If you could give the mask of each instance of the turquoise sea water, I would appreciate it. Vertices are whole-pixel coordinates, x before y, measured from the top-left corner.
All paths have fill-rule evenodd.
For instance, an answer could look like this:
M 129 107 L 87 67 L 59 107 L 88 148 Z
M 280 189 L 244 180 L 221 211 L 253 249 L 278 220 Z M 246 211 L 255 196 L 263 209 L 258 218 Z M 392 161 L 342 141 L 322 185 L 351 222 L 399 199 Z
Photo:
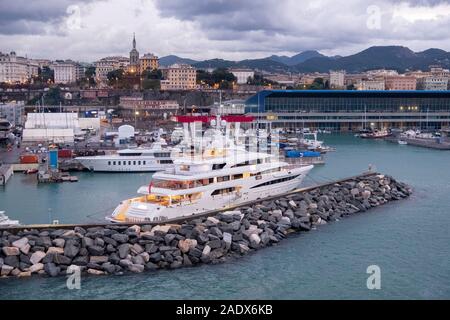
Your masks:
M 385 298 L 404 299 L 450 299 L 450 152 L 425 149 L 379 141 L 360 140 L 350 135 L 327 135 L 320 137 L 338 150 L 326 155 L 327 165 L 314 169 L 307 184 L 358 174 L 371 164 L 380 172 L 390 174 L 414 187 L 414 193 L 409 199 L 389 204 L 321 227 L 315 231 L 293 235 L 278 245 L 220 265 L 211 265 L 167 271 L 147 272 L 143 274 L 105 277 L 86 276 L 82 278 L 81 290 L 67 290 L 64 277 L 56 278 L 33 277 L 28 279 L 0 279 L 0 299 L 258 299 L 342 299 L 381 299 Z M 80 182 L 37 186 L 32 178 L 17 173 L 5 188 L 0 188 L 0 210 L 6 210 L 10 217 L 25 223 L 45 223 L 57 218 L 61 224 L 101 220 L 121 200 L 134 195 L 140 185 L 148 184 L 151 174 L 103 174 L 79 173 Z M 367 275 L 366 270 L 369 265 L 378 265 L 381 269 L 381 290 L 368 290 L 366 286 Z

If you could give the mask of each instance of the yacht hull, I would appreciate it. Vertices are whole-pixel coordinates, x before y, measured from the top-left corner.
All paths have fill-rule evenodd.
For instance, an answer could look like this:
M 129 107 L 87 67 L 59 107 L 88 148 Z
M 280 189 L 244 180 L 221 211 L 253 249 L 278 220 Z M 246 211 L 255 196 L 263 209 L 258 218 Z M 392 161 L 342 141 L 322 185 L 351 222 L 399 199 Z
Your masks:
M 157 163 L 159 162 L 153 158 L 142 158 L 138 160 L 132 158 L 128 159 L 108 158 L 80 157 L 75 159 L 79 161 L 82 166 L 91 171 L 98 172 L 153 172 L 165 170 L 169 168 L 173 167 L 173 164 Z
M 114 210 L 113 214 L 105 219 L 114 222 L 151 222 L 177 218 L 186 217 L 203 213 L 213 210 L 225 209 L 233 206 L 285 193 L 293 190 L 299 187 L 313 166 L 307 166 L 296 168 L 285 172 L 267 175 L 261 178 L 253 177 L 246 179 L 229 181 L 215 184 L 216 189 L 232 187 L 240 187 L 240 193 L 231 193 L 227 195 L 211 195 L 213 188 L 208 192 L 204 192 L 201 199 L 195 201 L 173 205 L 165 206 L 142 202 L 135 199 L 122 201 L 120 205 Z M 286 178 L 290 180 L 274 184 L 270 184 L 271 182 Z

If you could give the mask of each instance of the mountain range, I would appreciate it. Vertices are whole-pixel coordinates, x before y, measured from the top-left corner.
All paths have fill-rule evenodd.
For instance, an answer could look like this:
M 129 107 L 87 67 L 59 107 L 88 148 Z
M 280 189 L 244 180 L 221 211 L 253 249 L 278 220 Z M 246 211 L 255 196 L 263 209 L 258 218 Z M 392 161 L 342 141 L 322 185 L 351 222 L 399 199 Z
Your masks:
M 432 48 L 421 52 L 415 52 L 406 47 L 400 46 L 374 46 L 355 54 L 347 56 L 326 56 L 316 51 L 305 51 L 291 57 L 274 55 L 265 58 L 257 59 L 250 59 L 239 61 L 235 61 L 219 59 L 213 59 L 201 61 L 183 58 L 172 55 L 160 58 L 160 65 L 166 66 L 176 63 L 182 63 L 189 64 L 197 68 L 249 68 L 262 71 L 273 72 L 301 72 L 305 73 L 314 72 L 329 72 L 329 70 L 345 70 L 349 73 L 358 73 L 375 69 L 392 69 L 402 72 L 409 70 L 420 70 L 425 71 L 429 70 L 430 65 L 439 65 L 445 68 L 450 68 L 450 52 L 439 49 Z

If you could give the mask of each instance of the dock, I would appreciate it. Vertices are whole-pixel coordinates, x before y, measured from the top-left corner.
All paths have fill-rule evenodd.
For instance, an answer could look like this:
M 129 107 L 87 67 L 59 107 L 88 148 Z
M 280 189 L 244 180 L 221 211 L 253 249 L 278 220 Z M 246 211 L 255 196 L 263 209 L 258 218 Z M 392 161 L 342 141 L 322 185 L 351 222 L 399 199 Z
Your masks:
M 0 185 L 1 185 L 5 186 L 8 181 L 13 174 L 13 166 L 9 164 L 3 164 L 5 165 L 0 165 Z
M 446 140 L 442 141 L 434 140 L 436 139 L 414 138 L 407 138 L 393 137 L 389 137 L 384 140 L 391 142 L 396 143 L 400 140 L 406 141 L 408 145 L 416 146 L 421 147 L 439 150 L 450 150 L 450 141 Z
M 68 173 L 59 171 L 39 171 L 37 175 L 38 182 L 41 183 L 48 183 L 67 182 L 78 182 L 78 177 L 69 175 Z

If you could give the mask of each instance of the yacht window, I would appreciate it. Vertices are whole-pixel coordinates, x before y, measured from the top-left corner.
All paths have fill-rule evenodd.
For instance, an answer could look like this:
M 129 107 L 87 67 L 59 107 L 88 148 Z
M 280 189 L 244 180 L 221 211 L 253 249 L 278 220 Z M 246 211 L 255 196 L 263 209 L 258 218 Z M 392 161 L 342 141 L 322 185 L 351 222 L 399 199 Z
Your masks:
M 160 164 L 170 164 L 174 162 L 171 160 L 160 160 L 160 162 L 159 160 Z
M 146 165 L 146 161 L 143 161 L 143 165 Z
M 221 163 L 223 164 L 213 164 L 212 169 L 213 170 L 219 170 L 223 168 L 225 168 L 223 167 L 227 164 L 225 163 Z
M 261 164 L 262 163 L 262 159 L 258 158 L 257 160 L 257 164 Z
M 188 165 L 182 165 L 179 167 L 180 171 L 189 171 L 189 169 L 190 169 Z
M 294 175 L 296 176 L 292 176 L 284 178 L 272 180 L 252 187 L 249 189 L 252 189 L 265 186 L 272 185 L 284 182 L 291 180 L 292 180 L 298 177 L 300 175 Z
M 232 166 L 232 168 L 240 167 L 242 166 L 246 166 L 250 164 L 250 163 L 249 161 L 245 161 L 245 162 L 238 163 Z
M 136 161 L 133 161 L 133 165 L 136 165 Z
M 113 165 L 116 165 L 116 161 L 113 161 Z
M 165 152 L 163 153 L 154 153 L 154 156 L 157 157 L 170 157 L 170 153 Z
M 233 181 L 234 180 L 238 179 L 242 179 L 243 178 L 243 174 L 236 174 L 232 176 Z
M 128 161 L 128 165 L 131 165 L 131 161 Z
M 211 195 L 213 196 L 216 195 L 224 195 L 232 192 L 237 188 L 233 187 L 229 187 L 231 188 L 226 188 L 214 190 Z
M 111 161 L 108 161 L 108 166 L 112 165 L 111 164 Z
M 121 161 L 118 161 L 118 165 L 121 165 Z
M 140 156 L 143 154 L 141 153 L 120 153 L 120 156 Z
M 229 181 L 230 180 L 230 176 L 224 176 L 220 177 L 217 177 L 217 182 Z
M 138 161 L 138 165 L 141 165 L 141 161 Z
M 214 178 L 209 178 L 209 183 L 211 183 L 209 184 L 214 183 Z

